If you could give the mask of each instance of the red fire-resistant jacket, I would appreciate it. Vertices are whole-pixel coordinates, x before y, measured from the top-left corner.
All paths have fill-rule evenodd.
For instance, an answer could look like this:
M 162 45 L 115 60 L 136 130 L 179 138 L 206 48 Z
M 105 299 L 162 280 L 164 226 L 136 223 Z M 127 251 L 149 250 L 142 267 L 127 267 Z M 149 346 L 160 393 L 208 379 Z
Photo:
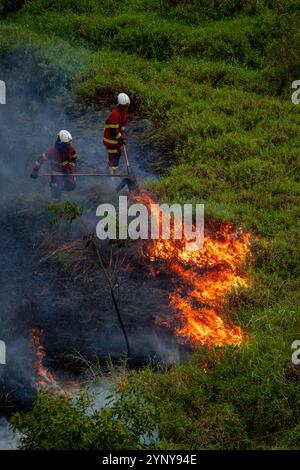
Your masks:
M 125 129 L 127 118 L 127 110 L 121 110 L 117 105 L 111 113 L 107 119 L 105 125 L 104 130 L 104 134 L 103 143 L 111 152 L 115 151 L 116 154 L 120 149 L 123 141 L 123 136 Z
M 76 165 L 77 155 L 75 147 L 74 148 L 71 144 L 66 151 L 61 151 L 55 146 L 50 147 L 44 152 L 42 156 L 38 158 L 35 164 L 33 170 L 37 171 L 45 161 L 49 161 L 50 165 L 51 171 L 56 172 L 61 174 L 66 173 L 72 173 Z

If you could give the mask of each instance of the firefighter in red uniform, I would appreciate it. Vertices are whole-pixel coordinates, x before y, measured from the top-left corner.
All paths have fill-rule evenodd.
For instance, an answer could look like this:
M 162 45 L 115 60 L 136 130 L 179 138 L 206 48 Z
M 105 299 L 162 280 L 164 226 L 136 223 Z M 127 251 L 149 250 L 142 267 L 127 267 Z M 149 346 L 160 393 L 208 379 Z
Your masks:
M 123 137 L 126 125 L 127 115 L 127 111 L 130 104 L 130 100 L 127 94 L 123 93 L 119 93 L 117 100 L 118 103 L 109 116 L 106 121 L 104 129 L 104 133 L 103 144 L 107 148 L 108 156 L 108 166 L 111 174 L 112 174 L 118 171 L 118 167 L 121 154 L 121 149 L 122 145 L 125 145 L 124 137 Z
M 47 149 L 36 161 L 31 174 L 31 178 L 37 178 L 40 167 L 48 160 L 50 163 L 50 169 L 52 173 L 50 182 L 51 194 L 56 199 L 60 199 L 62 191 L 65 190 L 69 191 L 74 189 L 76 185 L 76 179 L 74 175 L 76 171 L 76 166 L 77 154 L 75 148 L 71 145 L 72 141 L 72 136 L 67 130 L 61 130 L 58 134 L 55 145 Z

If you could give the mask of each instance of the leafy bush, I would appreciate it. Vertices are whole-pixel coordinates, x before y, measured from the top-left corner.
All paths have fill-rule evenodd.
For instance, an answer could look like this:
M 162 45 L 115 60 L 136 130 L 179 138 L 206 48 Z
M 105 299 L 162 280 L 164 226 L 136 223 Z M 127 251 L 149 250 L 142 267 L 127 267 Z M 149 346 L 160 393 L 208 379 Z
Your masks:
M 48 392 L 41 390 L 38 395 L 33 410 L 27 413 L 15 413 L 11 420 L 12 428 L 22 433 L 20 448 L 34 450 L 49 450 L 53 449 L 64 450 L 110 450 L 122 448 L 127 449 L 140 449 L 147 448 L 152 439 L 146 439 L 147 433 L 151 436 L 155 428 L 154 412 L 151 406 L 146 404 L 142 397 L 137 397 L 129 390 L 119 393 L 116 402 L 110 401 L 110 405 L 98 411 L 93 411 L 93 395 L 83 391 L 77 398 L 73 398 L 66 394 L 59 394 L 51 396 Z

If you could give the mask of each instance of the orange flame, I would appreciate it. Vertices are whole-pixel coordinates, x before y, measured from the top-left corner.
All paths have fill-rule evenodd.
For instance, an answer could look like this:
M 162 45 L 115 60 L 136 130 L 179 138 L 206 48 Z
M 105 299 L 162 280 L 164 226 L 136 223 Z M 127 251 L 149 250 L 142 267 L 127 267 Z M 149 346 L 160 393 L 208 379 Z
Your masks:
M 156 265 L 162 266 L 175 277 L 179 286 L 176 290 L 170 294 L 169 305 L 180 325 L 175 327 L 176 334 L 187 338 L 194 343 L 210 346 L 239 345 L 244 341 L 245 336 L 241 328 L 225 317 L 225 306 L 226 294 L 238 287 L 247 287 L 250 283 L 242 269 L 245 261 L 246 255 L 250 253 L 250 233 L 246 233 L 241 229 L 235 229 L 232 223 L 222 223 L 214 234 L 205 233 L 203 249 L 196 248 L 192 250 L 186 246 L 186 239 L 178 240 L 173 238 L 166 240 L 162 239 L 154 240 L 142 247 L 141 255 L 153 263 L 149 270 L 153 275 L 157 275 L 159 269 Z M 134 198 L 150 207 L 152 207 L 152 217 L 154 200 L 148 193 Z M 161 223 L 161 211 L 155 211 L 156 223 Z
M 34 362 L 34 366 L 36 374 L 37 379 L 36 379 L 39 386 L 58 386 L 55 379 L 51 372 L 46 369 L 43 364 L 43 361 L 46 354 L 43 346 L 41 343 L 40 336 L 43 331 L 37 328 L 31 328 L 31 337 L 30 344 L 31 348 L 36 350 L 36 357 Z

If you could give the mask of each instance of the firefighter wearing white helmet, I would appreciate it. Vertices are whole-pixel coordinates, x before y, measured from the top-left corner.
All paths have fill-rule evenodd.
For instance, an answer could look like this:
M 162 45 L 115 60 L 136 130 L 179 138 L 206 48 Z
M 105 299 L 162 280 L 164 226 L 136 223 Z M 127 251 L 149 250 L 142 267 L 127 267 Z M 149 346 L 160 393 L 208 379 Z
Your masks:
M 55 199 L 60 199 L 63 190 L 69 191 L 74 189 L 76 184 L 76 179 L 74 175 L 76 172 L 76 163 L 78 156 L 75 148 L 72 144 L 72 136 L 70 132 L 66 130 L 61 130 L 57 135 L 56 141 L 54 146 L 48 148 L 35 162 L 31 175 L 32 178 L 37 178 L 39 170 L 44 163 L 48 160 L 52 174 L 50 182 L 50 186 L 52 195 Z
M 108 156 L 108 164 L 109 170 L 112 174 L 118 172 L 119 162 L 121 154 L 122 145 L 125 145 L 124 137 L 124 133 L 126 125 L 127 117 L 127 111 L 129 107 L 130 103 L 130 99 L 128 95 L 124 93 L 120 93 L 117 97 L 117 104 L 108 117 L 105 123 L 104 132 L 103 143 L 107 150 Z
M 118 104 L 119 105 L 123 106 L 128 105 L 129 107 L 130 103 L 130 99 L 128 95 L 124 93 L 120 93 L 117 98 Z
M 66 130 L 61 130 L 58 134 L 58 136 L 57 137 L 59 142 L 69 144 L 73 141 L 72 136 L 70 132 Z

